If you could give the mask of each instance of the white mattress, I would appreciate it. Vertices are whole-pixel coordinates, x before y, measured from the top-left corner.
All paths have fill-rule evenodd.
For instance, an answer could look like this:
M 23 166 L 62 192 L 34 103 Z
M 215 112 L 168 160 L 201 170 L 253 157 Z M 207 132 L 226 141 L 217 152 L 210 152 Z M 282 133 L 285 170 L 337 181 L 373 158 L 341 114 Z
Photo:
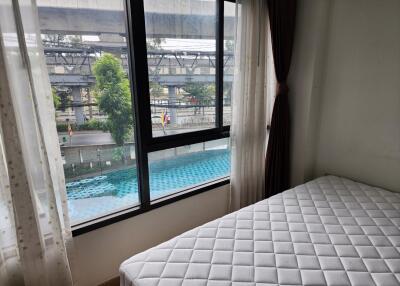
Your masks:
M 400 285 L 400 194 L 372 187 L 346 179 L 328 175 L 284 192 L 194 229 L 133 257 L 123 262 L 120 268 L 121 286 L 175 285 L 235 285 L 239 286 L 262 285 Z

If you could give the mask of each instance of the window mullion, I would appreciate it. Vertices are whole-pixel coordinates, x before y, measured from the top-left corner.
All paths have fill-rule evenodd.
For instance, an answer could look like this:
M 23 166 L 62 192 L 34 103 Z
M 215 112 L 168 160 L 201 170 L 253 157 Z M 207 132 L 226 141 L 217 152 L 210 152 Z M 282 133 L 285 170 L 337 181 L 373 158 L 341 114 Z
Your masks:
M 178 138 L 173 140 L 168 138 L 168 140 L 157 140 L 160 139 L 165 139 L 163 138 L 156 138 L 152 144 L 148 146 L 148 152 L 152 152 L 167 149 L 174 148 L 194 144 L 206 142 L 224 138 L 229 137 L 229 127 L 224 126 L 222 130 L 218 128 L 211 130 L 206 130 L 196 131 L 188 134 L 190 135 L 186 136 L 187 134 L 182 134 L 183 136 L 178 135 Z
M 224 0 L 217 0 L 217 9 L 216 32 L 216 90 L 216 127 L 221 129 L 223 126 L 223 61 L 224 41 L 223 43 L 224 35 Z
M 133 111 L 135 119 L 135 138 L 136 158 L 138 173 L 138 188 L 141 207 L 147 209 L 150 205 L 149 175 L 148 160 L 148 153 L 147 146 L 151 139 L 151 122 L 149 89 L 147 56 L 146 45 L 145 22 L 144 9 L 143 0 L 126 0 L 128 26 L 127 24 L 128 34 L 130 60 L 129 65 L 131 78 L 133 83 L 131 85 L 133 97 Z

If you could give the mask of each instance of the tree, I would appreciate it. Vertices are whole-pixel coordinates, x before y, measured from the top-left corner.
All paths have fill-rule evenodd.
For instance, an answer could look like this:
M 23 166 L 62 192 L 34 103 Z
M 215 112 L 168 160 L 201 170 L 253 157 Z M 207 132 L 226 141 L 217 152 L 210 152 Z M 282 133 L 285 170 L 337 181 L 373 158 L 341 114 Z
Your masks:
M 162 44 L 165 43 L 165 39 L 163 38 L 159 38 L 155 37 L 157 38 L 148 38 L 146 39 L 147 49 L 148 51 L 153 50 L 162 50 Z
M 223 94 L 224 104 L 230 105 L 231 103 L 232 98 L 232 94 L 233 82 L 224 82 L 223 85 Z
M 80 35 L 70 35 L 66 37 L 66 42 L 73 44 L 78 44 L 82 43 L 82 36 Z
M 109 130 L 116 144 L 120 146 L 123 145 L 129 134 L 132 128 L 133 122 L 129 81 L 125 72 L 124 71 L 120 62 L 116 57 L 110 54 L 105 54 L 99 58 L 94 65 L 93 70 L 96 80 L 95 91 L 100 110 L 106 113 L 108 117 Z
M 215 86 L 216 85 L 199 83 L 195 82 L 196 83 L 189 83 L 184 86 L 183 89 L 186 92 L 193 98 L 194 98 L 198 101 L 201 102 L 212 99 L 215 95 Z
M 215 98 L 215 85 L 213 84 L 208 84 L 200 83 L 194 82 L 196 83 L 190 83 L 186 84 L 183 88 L 184 91 L 187 92 L 196 105 L 204 105 L 206 104 L 214 98 Z M 200 110 L 200 106 L 199 106 L 195 108 L 194 112 L 195 114 Z M 204 109 L 203 107 L 203 111 L 204 113 Z
M 234 41 L 232 40 L 226 40 L 225 43 L 225 47 L 227 51 L 234 52 Z
M 43 41 L 48 43 L 46 44 L 49 45 L 59 45 L 60 43 L 65 41 L 65 35 L 59 34 L 42 34 Z
M 149 84 L 150 94 L 154 96 L 158 96 L 162 93 L 163 89 L 163 88 L 159 83 L 152 81 L 150 81 Z

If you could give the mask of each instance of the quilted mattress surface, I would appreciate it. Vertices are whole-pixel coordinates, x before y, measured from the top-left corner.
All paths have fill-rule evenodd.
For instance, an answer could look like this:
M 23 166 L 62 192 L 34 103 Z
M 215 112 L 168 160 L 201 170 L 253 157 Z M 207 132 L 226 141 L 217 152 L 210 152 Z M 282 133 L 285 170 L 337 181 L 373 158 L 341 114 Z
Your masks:
M 131 258 L 122 263 L 120 267 L 121 285 L 130 286 L 171 285 L 211 285 L 216 286 L 235 285 L 239 286 L 268 285 L 400 285 L 400 194 L 369 186 L 339 177 L 326 176 L 296 187 L 216 220 L 196 228 Z

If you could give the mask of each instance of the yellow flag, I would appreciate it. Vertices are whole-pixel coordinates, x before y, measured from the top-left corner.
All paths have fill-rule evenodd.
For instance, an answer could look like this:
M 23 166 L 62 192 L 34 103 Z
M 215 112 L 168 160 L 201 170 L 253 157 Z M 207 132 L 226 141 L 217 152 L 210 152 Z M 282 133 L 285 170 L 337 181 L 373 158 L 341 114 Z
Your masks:
M 68 126 L 67 129 L 68 127 L 68 132 L 69 136 L 72 136 L 73 135 L 73 131 L 71 126 L 68 122 Z
M 161 118 L 161 123 L 164 128 L 165 123 L 164 118 L 165 120 L 165 116 L 163 111 L 160 116 Z

